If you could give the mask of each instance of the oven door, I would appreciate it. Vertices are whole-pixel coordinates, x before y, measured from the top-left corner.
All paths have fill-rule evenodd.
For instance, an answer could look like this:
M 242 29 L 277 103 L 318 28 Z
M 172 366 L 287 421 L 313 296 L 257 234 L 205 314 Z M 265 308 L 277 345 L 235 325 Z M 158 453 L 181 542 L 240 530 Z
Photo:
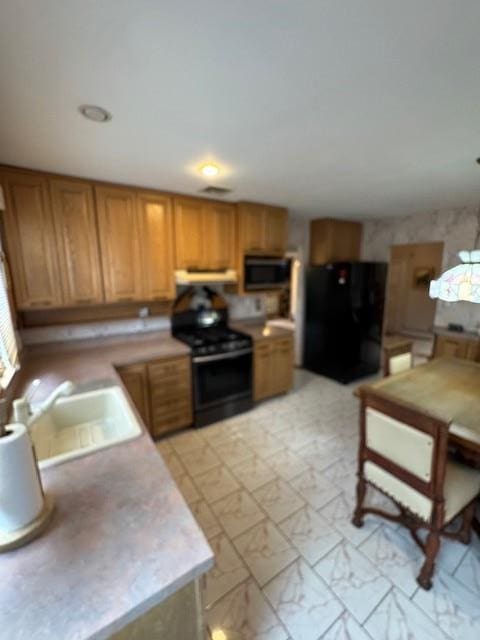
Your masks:
M 252 397 L 252 351 L 250 348 L 230 353 L 193 357 L 194 404 L 196 411 L 239 399 Z
M 277 288 L 282 288 L 288 285 L 290 276 L 290 259 L 246 257 L 244 265 L 244 281 L 246 290 L 257 290 Z

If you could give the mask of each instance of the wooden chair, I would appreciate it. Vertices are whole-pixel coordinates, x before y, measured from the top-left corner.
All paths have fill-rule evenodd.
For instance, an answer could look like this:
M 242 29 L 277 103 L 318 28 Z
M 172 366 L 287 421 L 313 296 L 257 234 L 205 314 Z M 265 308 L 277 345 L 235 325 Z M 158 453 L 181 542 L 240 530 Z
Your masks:
M 425 554 L 425 560 L 417 580 L 424 589 L 430 589 L 441 535 L 469 544 L 476 499 L 480 491 L 480 471 L 448 460 L 448 423 L 436 417 L 420 412 L 410 405 L 402 404 L 382 393 L 368 389 L 361 389 L 360 438 L 357 491 L 357 502 L 353 518 L 353 525 L 362 527 L 364 514 L 371 513 L 407 526 L 413 538 Z M 364 505 L 367 482 L 394 500 L 399 510 L 397 515 Z M 460 514 L 463 518 L 456 532 L 446 531 L 446 526 Z M 425 543 L 420 538 L 417 531 L 425 527 L 428 532 Z

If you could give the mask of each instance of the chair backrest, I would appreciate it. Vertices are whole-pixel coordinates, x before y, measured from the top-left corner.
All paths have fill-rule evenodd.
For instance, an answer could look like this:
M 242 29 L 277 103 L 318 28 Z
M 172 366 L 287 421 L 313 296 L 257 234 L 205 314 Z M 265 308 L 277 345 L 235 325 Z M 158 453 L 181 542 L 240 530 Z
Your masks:
M 389 375 L 394 375 L 401 372 L 411 369 L 413 364 L 413 358 L 411 352 L 406 352 L 401 354 L 395 355 L 389 358 L 388 369 Z
M 389 493 L 406 507 L 428 520 L 433 500 L 442 501 L 447 457 L 448 435 L 449 424 L 435 417 L 373 389 L 364 388 L 361 393 L 362 399 L 362 407 L 360 421 L 360 451 L 359 468 L 372 482 L 381 488 L 388 485 Z

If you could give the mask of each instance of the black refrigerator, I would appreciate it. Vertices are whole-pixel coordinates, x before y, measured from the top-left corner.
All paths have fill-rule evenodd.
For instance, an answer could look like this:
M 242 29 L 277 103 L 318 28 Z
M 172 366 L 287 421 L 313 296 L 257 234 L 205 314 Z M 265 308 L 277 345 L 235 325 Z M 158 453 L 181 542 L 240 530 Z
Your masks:
M 306 295 L 304 349 L 304 368 L 345 384 L 377 372 L 380 366 L 382 329 L 387 273 L 387 264 L 370 262 L 346 263 L 341 262 L 308 268 L 306 275 Z

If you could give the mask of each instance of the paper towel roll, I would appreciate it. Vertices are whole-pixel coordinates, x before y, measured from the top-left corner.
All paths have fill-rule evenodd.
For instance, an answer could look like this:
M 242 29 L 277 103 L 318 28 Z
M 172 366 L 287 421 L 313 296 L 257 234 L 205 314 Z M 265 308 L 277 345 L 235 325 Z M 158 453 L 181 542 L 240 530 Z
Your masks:
M 24 527 L 35 519 L 41 512 L 44 502 L 44 498 L 30 438 L 24 425 L 19 423 L 14 423 L 6 426 L 9 435 L 0 438 L 0 531 L 8 533 Z

